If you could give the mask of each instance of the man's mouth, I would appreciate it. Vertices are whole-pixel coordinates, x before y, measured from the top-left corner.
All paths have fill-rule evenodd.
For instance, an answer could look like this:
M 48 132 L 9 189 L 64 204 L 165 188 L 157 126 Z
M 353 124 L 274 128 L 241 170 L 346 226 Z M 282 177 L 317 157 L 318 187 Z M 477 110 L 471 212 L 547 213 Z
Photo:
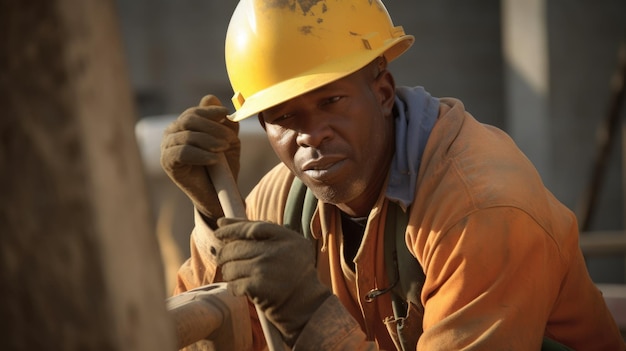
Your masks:
M 320 158 L 306 162 L 302 168 L 303 173 L 314 180 L 320 181 L 324 181 L 332 178 L 335 174 L 339 172 L 343 163 L 344 158 L 337 156 L 325 156 Z

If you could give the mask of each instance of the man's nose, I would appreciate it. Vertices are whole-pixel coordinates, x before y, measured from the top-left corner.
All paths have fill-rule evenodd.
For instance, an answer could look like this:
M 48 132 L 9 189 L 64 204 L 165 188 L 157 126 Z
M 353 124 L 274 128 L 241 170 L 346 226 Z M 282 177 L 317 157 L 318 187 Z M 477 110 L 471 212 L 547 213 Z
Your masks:
M 308 114 L 305 116 L 299 116 L 300 120 L 299 120 L 297 133 L 298 133 L 296 141 L 299 146 L 306 147 L 312 147 L 317 148 L 326 140 L 332 138 L 333 132 L 330 122 L 321 114 Z

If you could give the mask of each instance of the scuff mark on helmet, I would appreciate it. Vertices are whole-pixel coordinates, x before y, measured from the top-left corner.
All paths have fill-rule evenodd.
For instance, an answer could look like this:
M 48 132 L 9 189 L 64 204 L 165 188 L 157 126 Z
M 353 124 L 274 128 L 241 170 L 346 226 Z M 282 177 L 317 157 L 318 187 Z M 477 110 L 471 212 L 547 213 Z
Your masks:
M 304 15 L 312 14 L 311 9 L 319 3 L 323 2 L 322 12 L 326 12 L 327 8 L 324 0 L 267 0 L 265 3 L 266 8 L 287 8 L 291 11 L 296 11 L 297 5 L 302 9 Z
M 310 26 L 303 26 L 299 27 L 299 31 L 304 35 L 308 35 L 312 33 L 312 31 L 313 27 L 309 25 Z
M 315 6 L 321 1 L 323 2 L 325 0 L 297 0 L 304 14 L 307 14 L 310 10 L 311 8 Z M 325 5 L 324 3 L 323 12 L 325 12 Z

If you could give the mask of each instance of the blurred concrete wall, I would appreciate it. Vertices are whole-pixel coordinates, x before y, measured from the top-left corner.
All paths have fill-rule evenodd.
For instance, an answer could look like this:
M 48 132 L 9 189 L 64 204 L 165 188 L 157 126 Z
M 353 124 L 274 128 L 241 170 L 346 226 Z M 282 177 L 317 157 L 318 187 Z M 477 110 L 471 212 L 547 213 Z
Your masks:
M 399 85 L 422 85 L 435 96 L 452 96 L 462 99 L 468 110 L 480 121 L 495 125 L 510 133 L 539 169 L 548 188 L 574 211 L 589 180 L 596 151 L 596 132 L 605 117 L 608 107 L 610 78 L 616 67 L 618 42 L 626 34 L 626 3 L 622 0 L 601 0 L 594 2 L 579 0 L 481 0 L 455 1 L 449 0 L 409 1 L 389 0 L 385 3 L 395 22 L 417 38 L 414 47 L 391 65 Z M 227 25 L 236 1 L 162 0 L 117 1 L 130 69 L 141 117 L 160 115 L 177 115 L 189 106 L 196 104 L 204 94 L 213 93 L 230 106 L 231 91 L 224 68 L 223 47 Z M 592 230 L 620 230 L 624 228 L 624 192 L 622 184 L 621 149 L 616 144 L 592 225 Z M 251 149 L 257 152 L 251 160 L 245 160 L 239 180 L 244 194 L 276 160 L 264 140 L 260 127 L 251 123 Z M 591 272 L 595 279 L 604 282 L 621 282 L 624 278 L 624 262 L 622 257 L 591 259 L 592 267 L 597 261 L 601 267 Z M 518 59 L 530 72 L 518 69 L 506 54 L 509 50 L 530 55 Z M 537 90 L 531 79 L 539 79 L 544 88 Z M 165 181 L 155 187 L 155 192 L 166 189 Z M 520 36 L 509 36 L 516 27 Z M 184 227 L 182 236 L 186 241 L 188 233 Z
M 601 137 L 599 131 L 609 112 L 611 81 L 617 68 L 619 42 L 626 44 L 626 1 L 613 0 L 587 1 L 566 1 L 546 0 L 549 56 L 549 113 L 552 160 L 551 176 L 547 184 L 562 201 L 576 210 L 583 191 L 588 184 L 597 152 L 597 142 Z M 622 147 L 624 140 L 619 139 L 614 142 L 595 213 L 590 222 L 590 230 L 624 230 L 625 226 L 626 170 L 623 163 L 626 147 Z M 608 282 L 620 281 L 625 276 L 623 256 L 591 258 L 587 261 L 595 281 Z M 626 104 L 621 111 L 622 125 L 626 125 Z

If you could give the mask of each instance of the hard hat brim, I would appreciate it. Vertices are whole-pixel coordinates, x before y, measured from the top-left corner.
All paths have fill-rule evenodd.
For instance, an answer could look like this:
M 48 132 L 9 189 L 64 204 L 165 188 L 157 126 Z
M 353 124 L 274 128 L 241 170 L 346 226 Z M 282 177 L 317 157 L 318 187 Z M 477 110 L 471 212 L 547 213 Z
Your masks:
M 390 40 L 384 45 L 374 50 L 366 50 L 347 56 L 341 60 L 335 60 L 319 66 L 314 69 L 303 73 L 293 78 L 286 80 L 260 91 L 245 99 L 245 103 L 236 111 L 228 116 L 229 119 L 236 122 L 258 114 L 263 111 L 340 79 L 345 77 L 359 70 L 378 57 L 382 55 L 390 62 L 408 50 L 414 42 L 414 37 L 410 35 L 405 35 Z

